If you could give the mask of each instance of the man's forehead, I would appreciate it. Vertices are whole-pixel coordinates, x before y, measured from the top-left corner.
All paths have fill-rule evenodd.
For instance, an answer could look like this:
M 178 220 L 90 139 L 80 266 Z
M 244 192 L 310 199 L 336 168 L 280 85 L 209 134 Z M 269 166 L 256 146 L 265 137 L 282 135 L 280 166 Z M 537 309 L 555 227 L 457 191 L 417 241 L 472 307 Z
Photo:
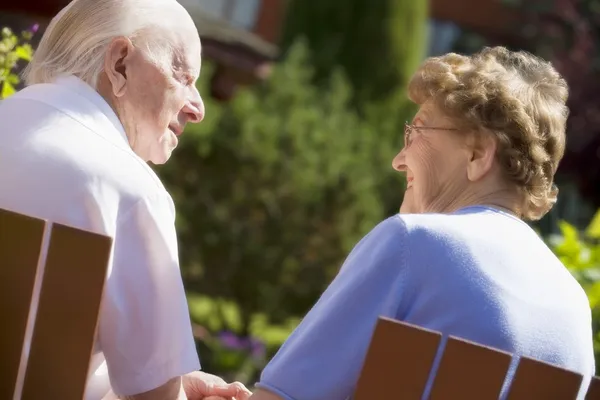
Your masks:
M 201 55 L 201 45 L 198 31 L 193 20 L 187 11 L 176 2 L 177 5 L 171 9 L 172 17 L 168 21 L 164 21 L 163 29 L 174 49 L 183 56 L 186 62 L 192 65 L 199 64 Z
M 179 45 L 174 48 L 174 56 L 176 65 L 181 68 L 197 76 L 199 74 L 201 63 L 201 46 L 185 45 Z

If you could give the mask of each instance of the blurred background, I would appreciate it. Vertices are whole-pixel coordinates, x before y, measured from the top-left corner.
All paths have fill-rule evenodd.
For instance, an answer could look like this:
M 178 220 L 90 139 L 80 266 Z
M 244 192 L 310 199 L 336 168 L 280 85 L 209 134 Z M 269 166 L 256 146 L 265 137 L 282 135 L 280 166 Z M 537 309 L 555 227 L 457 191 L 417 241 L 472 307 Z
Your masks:
M 380 221 L 398 211 L 406 182 L 391 167 L 391 160 L 402 146 L 404 121 L 411 120 L 416 108 L 406 98 L 406 83 L 423 58 L 453 51 L 469 55 L 487 45 L 503 45 L 513 49 L 524 49 L 551 60 L 568 81 L 571 89 L 567 152 L 556 179 L 560 192 L 558 204 L 548 216 L 534 226 L 587 290 L 595 316 L 594 331 L 600 344 L 600 219 L 596 213 L 600 205 L 600 0 L 180 0 L 195 20 L 203 41 L 203 70 L 198 84 L 208 110 L 204 123 L 188 127 L 170 163 L 156 169 L 176 201 L 181 264 L 198 346 L 204 370 L 250 384 L 326 287 L 355 243 Z M 68 0 L 1 2 L 0 82 L 3 98 L 22 86 L 17 75 L 30 57 L 51 17 L 67 4 Z

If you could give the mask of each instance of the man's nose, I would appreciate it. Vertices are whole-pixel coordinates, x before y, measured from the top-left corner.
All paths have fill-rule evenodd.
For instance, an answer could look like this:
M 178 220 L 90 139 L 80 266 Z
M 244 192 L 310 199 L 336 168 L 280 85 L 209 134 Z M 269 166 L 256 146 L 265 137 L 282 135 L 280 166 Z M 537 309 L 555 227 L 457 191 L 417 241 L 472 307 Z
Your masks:
M 205 109 L 204 104 L 200 95 L 196 92 L 195 96 L 187 102 L 182 111 L 187 115 L 188 121 L 194 123 L 198 123 L 202 121 L 204 117 L 205 113 Z

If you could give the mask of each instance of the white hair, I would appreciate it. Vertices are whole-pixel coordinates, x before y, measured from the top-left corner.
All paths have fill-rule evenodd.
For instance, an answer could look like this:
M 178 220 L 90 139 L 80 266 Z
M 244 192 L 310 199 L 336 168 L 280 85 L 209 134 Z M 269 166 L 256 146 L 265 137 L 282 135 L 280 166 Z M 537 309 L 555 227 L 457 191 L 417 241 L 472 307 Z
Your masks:
M 148 56 L 155 59 L 172 45 L 165 35 L 166 30 L 158 30 L 153 28 L 174 26 L 183 9 L 176 0 L 73 0 L 52 19 L 23 75 L 27 85 L 52 82 L 61 75 L 75 75 L 96 89 L 98 79 L 104 68 L 104 58 L 109 45 L 116 37 L 127 37 L 135 43 L 142 44 Z

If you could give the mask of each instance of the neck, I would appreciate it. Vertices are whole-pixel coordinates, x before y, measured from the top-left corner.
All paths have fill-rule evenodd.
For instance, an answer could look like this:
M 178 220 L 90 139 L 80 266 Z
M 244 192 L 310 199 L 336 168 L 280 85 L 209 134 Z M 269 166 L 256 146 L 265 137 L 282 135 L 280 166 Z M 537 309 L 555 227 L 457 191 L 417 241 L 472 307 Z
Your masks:
M 520 208 L 520 197 L 517 192 L 506 187 L 487 188 L 482 185 L 476 185 L 456 193 L 455 196 L 447 197 L 452 199 L 444 203 L 439 200 L 429 207 L 433 210 L 439 210 L 436 212 L 450 213 L 466 207 L 479 205 L 480 206 L 487 206 L 499 209 L 519 216 L 521 215 Z M 441 199 L 446 196 L 439 196 L 438 199 Z
M 97 92 L 100 94 L 115 113 L 121 122 L 126 133 L 127 138 L 129 143 L 132 148 L 134 147 L 134 138 L 130 135 L 130 131 L 129 127 L 125 124 L 123 116 L 123 112 L 117 107 L 116 100 L 115 96 L 113 95 L 112 88 L 110 82 L 103 72 L 98 79 L 97 88 Z
M 99 78 L 97 84 L 97 92 L 100 94 L 113 110 L 118 117 L 119 115 L 118 111 L 116 108 L 113 100 L 112 91 L 110 85 L 110 83 L 106 77 L 106 76 L 103 72 Z

